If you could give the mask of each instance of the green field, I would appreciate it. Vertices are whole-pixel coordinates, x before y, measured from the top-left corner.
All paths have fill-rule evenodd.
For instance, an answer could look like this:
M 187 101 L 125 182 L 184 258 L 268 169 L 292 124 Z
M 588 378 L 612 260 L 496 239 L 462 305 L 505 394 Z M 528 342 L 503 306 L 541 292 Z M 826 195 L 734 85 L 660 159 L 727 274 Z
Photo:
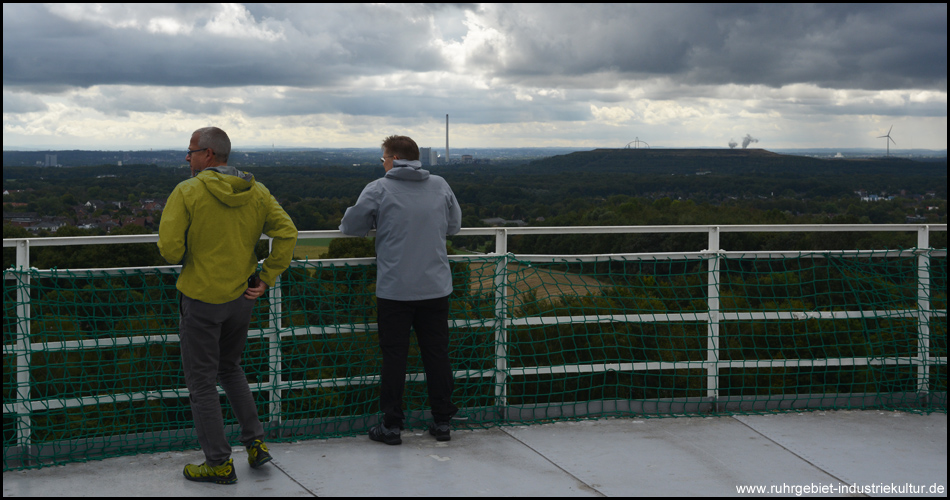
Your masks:
M 294 259 L 312 259 L 310 260 L 318 259 L 320 256 L 328 251 L 328 247 L 333 238 L 314 238 L 310 239 L 302 239 L 298 240 L 294 252 Z

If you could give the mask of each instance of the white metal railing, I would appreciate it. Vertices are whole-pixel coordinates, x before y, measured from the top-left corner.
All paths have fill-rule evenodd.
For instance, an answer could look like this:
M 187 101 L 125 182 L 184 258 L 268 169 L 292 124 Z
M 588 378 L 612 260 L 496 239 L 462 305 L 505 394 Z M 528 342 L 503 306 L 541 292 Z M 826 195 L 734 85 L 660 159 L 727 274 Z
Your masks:
M 819 318 L 828 319 L 880 316 L 917 318 L 919 343 L 916 357 L 908 359 L 887 359 L 849 358 L 781 360 L 781 366 L 840 366 L 910 362 L 918 367 L 918 393 L 927 394 L 930 366 L 946 364 L 946 358 L 929 358 L 930 316 L 946 316 L 946 310 L 930 311 L 930 232 L 947 230 L 947 225 L 900 224 L 896 225 L 814 225 L 636 226 L 463 228 L 457 236 L 495 236 L 495 257 L 500 259 L 495 269 L 495 316 L 493 320 L 451 321 L 454 327 L 490 324 L 494 327 L 496 365 L 494 371 L 456 372 L 456 377 L 495 377 L 497 406 L 507 408 L 509 378 L 523 375 L 653 370 L 703 367 L 706 371 L 706 400 L 714 402 L 719 399 L 720 370 L 728 368 L 775 366 L 775 360 L 720 360 L 720 324 L 725 321 Z M 507 294 L 508 237 L 515 235 L 612 234 L 658 233 L 707 233 L 706 249 L 661 254 L 573 255 L 574 261 L 587 261 L 600 258 L 647 259 L 707 259 L 707 312 L 698 313 L 514 318 L 506 314 Z M 903 311 L 843 311 L 723 312 L 720 307 L 719 274 L 723 260 L 730 258 L 800 256 L 809 252 L 746 251 L 721 249 L 720 240 L 722 233 L 761 232 L 844 232 L 909 232 L 917 234 L 917 248 L 903 251 L 902 255 L 918 255 L 918 293 L 916 309 Z M 572 322 L 707 322 L 706 356 L 704 362 L 643 362 L 511 368 L 508 363 L 508 327 Z M 30 316 L 29 276 L 17 289 L 17 336 L 15 344 L 4 344 L 4 355 L 15 355 L 17 367 L 17 402 L 3 404 L 3 414 L 16 415 L 18 446 L 28 446 L 30 442 L 30 415 L 33 410 L 81 406 L 96 403 L 97 397 L 36 400 L 30 398 L 30 353 L 53 350 L 77 350 L 147 342 L 154 339 L 145 336 L 107 339 L 34 343 L 30 342 Z M 291 384 L 281 381 L 280 337 L 314 334 L 316 330 L 338 332 L 346 328 L 374 329 L 376 325 L 281 328 L 281 288 L 279 283 L 270 291 L 270 327 L 250 332 L 249 336 L 269 339 L 269 381 L 252 385 L 252 390 L 270 392 L 271 413 L 279 420 L 281 395 Z M 16 248 L 16 269 L 30 269 L 30 249 L 34 247 L 141 243 L 156 243 L 159 236 L 151 234 L 122 236 L 3 239 L 3 248 Z M 377 376 L 353 379 L 293 381 L 293 388 L 375 383 Z M 140 394 L 114 394 L 109 402 L 184 396 L 188 391 L 184 388 Z M 299 239 L 347 237 L 338 231 L 300 231 Z M 550 262 L 567 256 L 517 255 L 518 260 L 533 262 Z M 374 259 L 333 259 L 324 261 L 326 265 L 370 264 Z M 134 270 L 110 268 L 93 270 L 105 276 Z M 177 273 L 178 265 L 146 269 L 162 273 Z M 832 251 L 841 255 L 861 256 L 862 251 Z M 162 342 L 177 342 L 177 335 L 162 336 Z M 454 260 L 465 260 L 469 256 L 450 256 Z M 410 379 L 420 379 L 422 374 L 410 374 Z M 42 276 L 56 271 L 37 270 Z

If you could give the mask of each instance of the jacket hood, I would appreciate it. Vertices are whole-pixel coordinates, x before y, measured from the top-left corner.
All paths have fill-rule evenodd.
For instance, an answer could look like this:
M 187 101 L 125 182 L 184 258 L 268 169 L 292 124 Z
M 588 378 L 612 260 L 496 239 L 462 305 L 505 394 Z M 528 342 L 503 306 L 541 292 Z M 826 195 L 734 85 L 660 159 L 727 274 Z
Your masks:
M 253 199 L 251 189 L 255 182 L 253 175 L 249 173 L 240 171 L 233 167 L 227 166 L 206 168 L 196 176 L 218 200 L 229 207 L 243 206 Z
M 422 169 L 420 161 L 394 160 L 392 169 L 385 174 L 386 178 L 409 181 L 422 181 L 428 179 L 430 175 L 429 171 Z

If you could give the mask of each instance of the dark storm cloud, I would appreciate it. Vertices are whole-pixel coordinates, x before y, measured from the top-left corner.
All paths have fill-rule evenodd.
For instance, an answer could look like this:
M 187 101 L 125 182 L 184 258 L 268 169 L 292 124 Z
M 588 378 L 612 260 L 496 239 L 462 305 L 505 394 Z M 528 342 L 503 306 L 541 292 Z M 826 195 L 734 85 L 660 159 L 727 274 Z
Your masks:
M 535 106 L 526 106 L 509 93 L 489 93 L 465 89 L 441 94 L 413 92 L 401 90 L 381 90 L 373 93 L 372 98 L 359 91 L 327 91 L 293 88 L 277 93 L 264 89 L 227 90 L 230 99 L 215 99 L 216 89 L 171 89 L 161 92 L 149 92 L 127 87 L 100 94 L 74 97 L 74 103 L 114 116 L 127 116 L 132 112 L 171 112 L 181 110 L 190 114 L 215 115 L 228 111 L 237 111 L 250 118 L 262 118 L 276 116 L 303 116 L 319 114 L 338 114 L 369 117 L 389 117 L 397 119 L 426 119 L 464 110 L 464 122 L 473 124 L 508 123 L 527 121 L 574 121 L 589 118 L 589 108 L 561 99 L 535 97 Z
M 946 52 L 947 40 L 946 5 L 868 4 L 849 4 L 837 6 L 780 6 L 764 5 L 728 25 L 722 49 L 718 54 L 712 51 L 697 53 L 711 63 L 695 74 L 699 80 L 710 74 L 709 83 L 759 83 L 775 86 L 791 83 L 811 83 L 830 88 L 857 88 L 870 90 L 916 88 L 946 90 Z M 727 75 L 716 80 L 715 71 L 719 67 L 729 68 Z
M 472 59 L 499 76 L 530 82 L 551 79 L 551 75 L 574 75 L 613 70 L 633 77 L 668 76 L 691 84 L 760 84 L 775 86 L 809 82 L 823 87 L 877 89 L 922 88 L 946 90 L 947 58 L 947 4 L 908 4 L 784 5 L 762 4 L 722 5 L 584 5 L 549 7 L 541 5 L 521 5 L 492 8 L 484 12 L 487 22 L 506 35 L 505 39 L 486 42 Z
M 5 86 L 26 87 L 42 84 L 63 84 L 82 87 L 103 84 L 216 87 L 260 85 L 320 86 L 363 75 L 383 73 L 398 69 L 426 71 L 444 66 L 440 55 L 429 43 L 428 23 L 401 10 L 363 6 L 347 7 L 344 12 L 337 6 L 281 7 L 290 10 L 283 19 L 252 19 L 281 36 L 269 39 L 235 29 L 232 36 L 210 34 L 201 20 L 187 33 L 156 32 L 145 29 L 145 19 L 136 26 L 121 25 L 120 20 L 66 17 L 49 12 L 39 4 L 3 4 L 3 82 Z M 206 20 L 205 16 L 179 12 L 181 6 L 174 6 L 166 17 L 191 22 L 194 18 Z
M 454 42 L 462 24 L 440 28 L 440 17 L 470 9 L 474 23 L 499 34 L 472 45 L 464 63 L 465 71 L 482 71 L 505 82 L 531 84 L 541 87 L 609 88 L 610 83 L 638 78 L 667 77 L 684 84 L 759 84 L 777 87 L 801 82 L 832 88 L 891 89 L 946 89 L 947 59 L 947 8 L 945 4 L 742 5 L 509 4 L 480 6 L 310 5 L 263 4 L 245 7 L 247 16 L 228 37 L 207 32 L 211 22 L 223 7 L 183 4 L 170 6 L 138 5 L 82 9 L 31 4 L 3 4 L 3 83 L 8 87 L 37 89 L 39 85 L 87 86 L 106 84 L 213 87 L 255 85 L 318 87 L 343 84 L 360 76 L 388 74 L 395 70 L 422 72 L 447 69 L 447 63 L 435 42 L 437 30 Z M 191 29 L 180 32 L 149 28 L 163 19 L 182 22 Z

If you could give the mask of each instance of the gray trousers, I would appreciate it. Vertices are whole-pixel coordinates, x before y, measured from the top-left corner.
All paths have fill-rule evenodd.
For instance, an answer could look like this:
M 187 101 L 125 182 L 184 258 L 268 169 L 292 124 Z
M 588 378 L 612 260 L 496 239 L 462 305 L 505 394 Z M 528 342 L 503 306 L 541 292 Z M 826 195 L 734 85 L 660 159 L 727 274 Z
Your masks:
M 216 379 L 224 390 L 241 427 L 240 441 L 246 446 L 264 437 L 263 428 L 244 372 L 240 363 L 246 340 L 252 309 L 255 301 L 241 297 L 223 304 L 208 304 L 182 295 L 180 302 L 180 345 L 185 382 L 190 394 L 190 400 L 197 437 L 209 465 L 219 465 L 227 461 L 231 454 L 231 448 L 224 431 L 223 417 L 216 385 Z

